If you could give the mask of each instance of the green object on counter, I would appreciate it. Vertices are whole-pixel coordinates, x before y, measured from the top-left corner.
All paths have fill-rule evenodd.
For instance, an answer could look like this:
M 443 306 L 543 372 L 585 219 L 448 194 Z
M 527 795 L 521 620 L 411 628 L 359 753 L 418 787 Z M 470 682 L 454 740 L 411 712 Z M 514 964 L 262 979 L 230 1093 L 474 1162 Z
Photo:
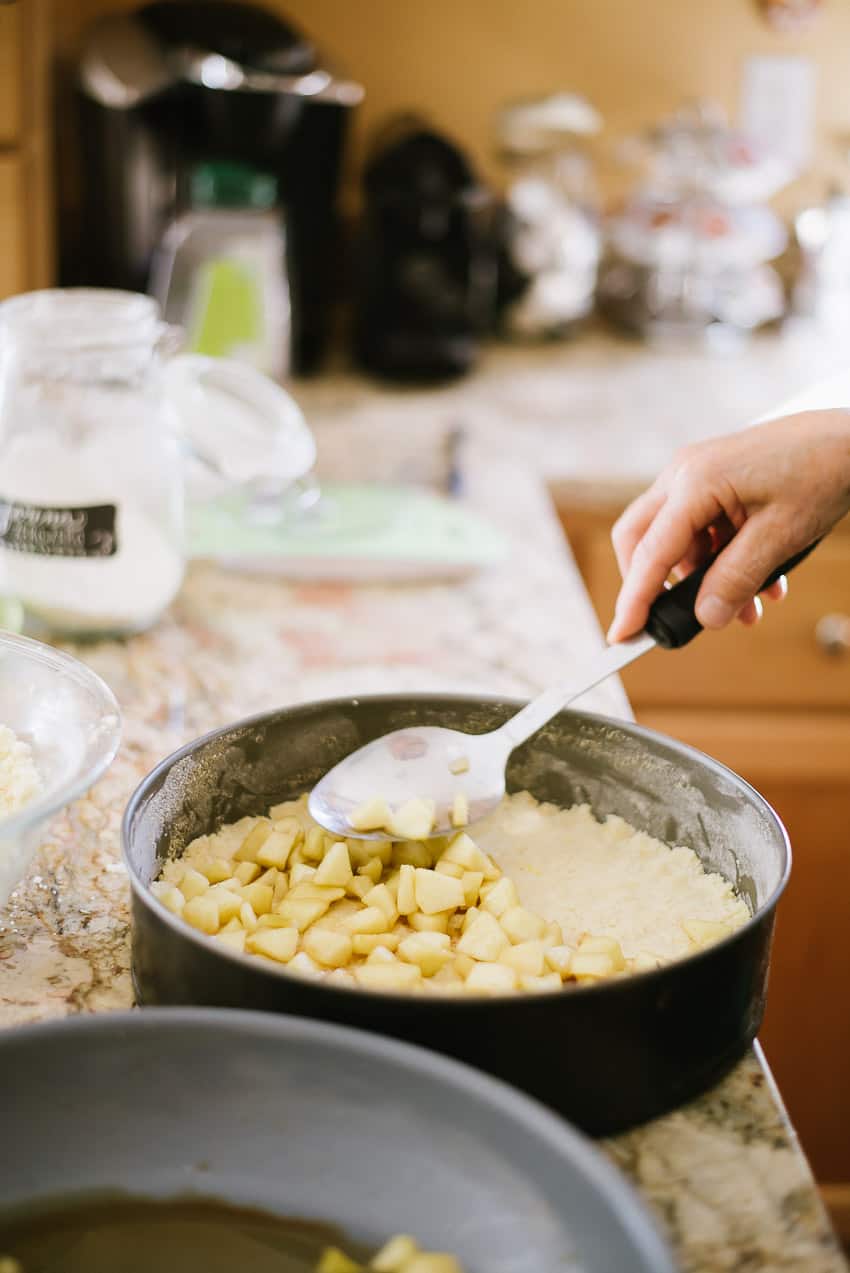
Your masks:
M 271 525 L 253 520 L 249 503 L 242 494 L 194 509 L 190 521 L 189 551 L 191 556 L 212 558 L 247 569 L 259 569 L 300 578 L 335 578 L 349 581 L 459 576 L 497 563 L 506 555 L 507 543 L 501 532 L 457 502 L 415 488 L 365 484 L 330 484 L 322 487 L 318 505 L 305 512 L 292 514 Z
M 224 257 L 206 262 L 199 268 L 194 285 L 187 344 L 190 351 L 213 357 L 227 357 L 237 348 L 251 346 L 263 340 L 262 283 L 250 267 L 236 260 Z

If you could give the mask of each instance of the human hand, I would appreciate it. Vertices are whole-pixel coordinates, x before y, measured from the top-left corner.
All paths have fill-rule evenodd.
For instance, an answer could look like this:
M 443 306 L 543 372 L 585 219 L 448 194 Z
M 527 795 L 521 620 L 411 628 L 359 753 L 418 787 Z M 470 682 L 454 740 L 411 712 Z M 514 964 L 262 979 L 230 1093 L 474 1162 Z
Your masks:
M 682 450 L 649 489 L 627 508 L 613 528 L 612 538 L 623 581 L 608 639 L 617 642 L 644 628 L 650 606 L 672 572 L 686 576 L 712 552 L 720 552 L 700 587 L 695 612 L 703 628 L 723 628 L 736 616 L 751 624 L 760 616 L 759 586 L 782 562 L 828 531 L 850 510 L 850 410 L 838 409 L 798 413 Z M 785 595 L 784 579 L 767 591 L 774 599 Z

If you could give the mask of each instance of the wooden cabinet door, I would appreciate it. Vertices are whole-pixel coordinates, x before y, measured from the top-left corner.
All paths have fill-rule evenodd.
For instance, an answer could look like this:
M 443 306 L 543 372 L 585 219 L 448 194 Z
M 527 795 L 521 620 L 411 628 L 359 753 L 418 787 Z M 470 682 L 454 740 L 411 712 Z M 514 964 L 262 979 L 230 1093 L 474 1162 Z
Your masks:
M 25 289 L 28 281 L 27 249 L 24 226 L 25 183 L 23 177 L 22 162 L 16 154 L 0 154 L 0 299 Z
M 23 51 L 22 2 L 13 4 L 0 4 L 0 146 L 11 146 L 18 143 L 22 134 L 21 83 Z

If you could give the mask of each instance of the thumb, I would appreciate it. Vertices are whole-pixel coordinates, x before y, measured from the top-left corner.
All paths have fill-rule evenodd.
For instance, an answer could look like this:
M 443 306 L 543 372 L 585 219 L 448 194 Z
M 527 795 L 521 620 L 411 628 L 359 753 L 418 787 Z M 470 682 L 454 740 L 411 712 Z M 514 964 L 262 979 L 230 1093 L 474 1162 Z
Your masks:
M 767 578 L 793 550 L 773 517 L 757 514 L 748 520 L 721 552 L 707 573 L 700 589 L 695 606 L 696 616 L 703 627 L 711 629 L 722 628 L 732 621 L 742 608 L 758 594 Z

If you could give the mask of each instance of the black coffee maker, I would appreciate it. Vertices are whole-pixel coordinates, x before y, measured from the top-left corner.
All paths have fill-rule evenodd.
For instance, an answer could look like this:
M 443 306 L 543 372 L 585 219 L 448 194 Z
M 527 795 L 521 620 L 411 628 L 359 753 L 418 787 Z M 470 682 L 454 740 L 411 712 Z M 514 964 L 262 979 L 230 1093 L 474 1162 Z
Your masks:
M 128 14 L 103 18 L 86 31 L 78 71 L 76 142 L 80 149 L 76 174 L 66 163 L 59 166 L 81 190 L 80 217 L 60 218 L 60 266 L 62 283 L 147 289 L 152 258 L 166 225 L 187 208 L 193 171 L 201 164 L 221 160 L 247 164 L 274 177 L 286 231 L 293 328 L 292 363 L 297 372 L 316 368 L 326 345 L 338 246 L 337 196 L 344 145 L 351 112 L 362 96 L 362 87 L 329 71 L 308 38 L 292 25 L 256 6 L 224 0 L 159 0 Z
M 476 175 L 467 157 L 454 143 L 414 117 L 405 116 L 392 121 L 376 136 L 364 170 L 364 209 L 356 256 L 354 344 L 356 358 L 366 369 L 389 379 L 432 382 L 462 374 L 474 366 L 483 334 L 492 321 L 497 279 L 493 196 Z

